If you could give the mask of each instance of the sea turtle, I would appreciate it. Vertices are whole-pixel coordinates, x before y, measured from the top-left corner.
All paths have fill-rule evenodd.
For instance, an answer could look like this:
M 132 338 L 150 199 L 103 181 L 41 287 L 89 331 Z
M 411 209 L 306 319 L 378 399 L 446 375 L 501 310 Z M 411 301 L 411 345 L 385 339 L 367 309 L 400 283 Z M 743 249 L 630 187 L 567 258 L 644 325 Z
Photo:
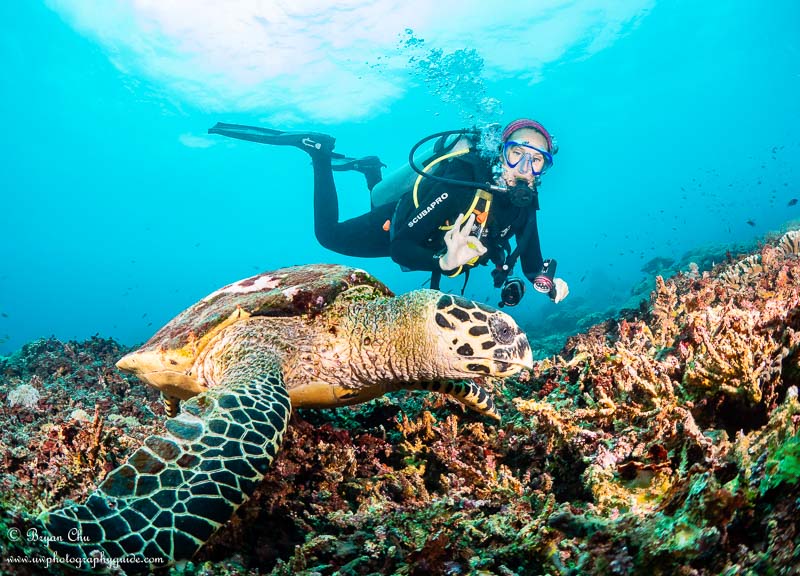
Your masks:
M 150 437 L 122 466 L 111 472 L 84 504 L 69 503 L 39 516 L 51 537 L 47 544 L 55 554 L 76 564 L 98 556 L 143 562 L 124 564 L 126 570 L 166 564 L 192 556 L 255 490 L 279 449 L 293 407 L 334 407 L 363 402 L 399 389 L 426 389 L 453 395 L 474 410 L 498 418 L 490 395 L 475 382 L 446 380 L 477 376 L 507 377 L 533 365 L 528 339 L 511 317 L 488 306 L 432 290 L 418 290 L 398 296 L 365 271 L 337 265 L 305 265 L 260 274 L 223 287 L 179 314 L 140 348 L 122 358 L 116 365 L 161 391 L 173 416 L 166 423 L 167 434 Z

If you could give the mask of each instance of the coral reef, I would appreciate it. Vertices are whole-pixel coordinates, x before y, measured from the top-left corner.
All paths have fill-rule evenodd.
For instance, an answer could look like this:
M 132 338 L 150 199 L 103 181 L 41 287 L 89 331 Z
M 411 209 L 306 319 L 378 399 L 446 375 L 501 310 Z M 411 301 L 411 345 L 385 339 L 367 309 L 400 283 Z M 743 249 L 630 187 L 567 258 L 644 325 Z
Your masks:
M 464 410 L 459 403 L 439 395 L 400 393 L 348 409 L 296 411 L 274 467 L 254 496 L 190 563 L 170 569 L 173 574 L 202 575 L 378 574 L 619 575 L 795 574 L 800 563 L 800 273 L 800 231 L 766 240 L 754 253 L 690 267 L 670 278 L 658 277 L 647 305 L 627 310 L 570 338 L 559 354 L 545 358 L 521 378 L 480 383 L 494 392 L 503 420 L 499 425 Z M 55 573 L 7 563 L 10 554 L 33 554 L 33 544 L 1 540 L 7 528 L 24 526 L 26 514 L 70 498 L 79 500 L 147 435 L 163 426 L 163 411 L 152 391 L 113 370 L 113 362 L 124 353 L 115 342 L 96 338 L 84 343 L 36 342 L 0 362 L 3 391 L 32 386 L 41 396 L 34 406 L 10 405 L 6 392 L 0 392 L 0 455 L 5 463 L 0 478 L 0 569 L 13 574 Z
M 0 429 L 0 456 L 4 460 L 0 478 L 0 502 L 32 509 L 49 506 L 65 498 L 78 499 L 84 497 L 94 478 L 117 466 L 145 437 L 161 427 L 164 411 L 159 405 L 158 394 L 116 370 L 113 364 L 125 350 L 115 342 L 95 337 L 83 343 L 73 342 L 63 343 L 54 339 L 42 340 L 26 345 L 16 354 L 0 362 L 0 377 L 3 383 L 2 389 L 11 389 L 7 397 L 0 391 L 0 417 L 4 424 Z M 37 403 L 12 402 L 12 397 L 24 388 L 34 388 Z
M 9 392 L 7 399 L 9 406 L 12 407 L 19 405 L 30 409 L 35 407 L 38 403 L 40 396 L 38 390 L 29 384 L 21 384 L 16 388 Z
M 84 342 L 64 342 L 54 339 L 44 339 L 25 345 L 18 353 L 0 359 L 0 508 L 0 573 L 17 574 L 55 573 L 53 567 L 39 571 L 33 566 L 9 564 L 9 558 L 23 555 L 29 558 L 44 556 L 44 552 L 36 549 L 36 542 L 7 540 L 9 530 L 15 529 L 24 535 L 30 527 L 27 516 L 68 499 L 83 500 L 106 473 L 119 465 L 147 436 L 163 427 L 164 411 L 157 400 L 158 394 L 116 370 L 113 363 L 126 351 L 115 341 L 94 337 Z M 32 546 L 20 548 L 21 543 Z

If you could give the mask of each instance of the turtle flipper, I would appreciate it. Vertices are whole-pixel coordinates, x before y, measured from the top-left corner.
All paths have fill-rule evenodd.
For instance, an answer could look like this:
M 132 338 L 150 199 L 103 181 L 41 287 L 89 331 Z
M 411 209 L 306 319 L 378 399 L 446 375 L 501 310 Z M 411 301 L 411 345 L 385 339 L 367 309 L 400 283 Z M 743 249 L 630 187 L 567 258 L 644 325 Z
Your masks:
M 162 392 L 162 400 L 166 413 L 169 418 L 174 418 L 179 413 L 180 407 L 180 398 L 173 396 L 167 394 Z
M 244 358 L 227 370 L 220 385 L 185 402 L 181 414 L 166 423 L 167 435 L 147 437 L 145 445 L 132 454 L 124 465 L 111 473 L 84 504 L 73 504 L 45 512 L 40 517 L 51 536 L 61 539 L 49 541 L 48 546 L 58 557 L 78 559 L 86 569 L 86 558 L 101 556 L 114 559 L 136 556 L 141 564 L 127 563 L 123 566 L 127 571 L 147 570 L 148 562 L 157 567 L 192 556 L 253 492 L 269 467 L 281 444 L 291 411 L 289 396 L 276 357 Z
M 492 396 L 483 388 L 472 380 L 448 380 L 443 381 L 404 382 L 397 385 L 397 389 L 434 391 L 453 396 L 474 411 L 500 421 L 501 417 L 494 403 Z

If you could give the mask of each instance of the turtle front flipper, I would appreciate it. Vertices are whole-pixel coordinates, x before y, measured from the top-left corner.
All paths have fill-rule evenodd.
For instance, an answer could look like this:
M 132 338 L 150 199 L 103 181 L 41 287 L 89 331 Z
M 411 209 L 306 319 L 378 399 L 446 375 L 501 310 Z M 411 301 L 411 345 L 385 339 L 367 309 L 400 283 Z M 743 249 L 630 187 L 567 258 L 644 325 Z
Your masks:
M 147 437 L 145 445 L 132 454 L 124 465 L 111 473 L 84 504 L 72 504 L 45 512 L 40 518 L 53 539 L 47 543 L 53 553 L 85 569 L 92 558 L 123 559 L 126 571 L 147 570 L 147 565 L 164 566 L 176 560 L 190 558 L 254 491 L 277 453 L 290 417 L 291 405 L 278 361 L 274 355 L 250 353 L 227 368 L 218 386 L 185 402 L 182 414 L 166 422 L 167 435 Z
M 162 400 L 166 413 L 169 418 L 174 418 L 179 413 L 180 409 L 180 398 L 162 392 Z
M 492 396 L 481 386 L 471 380 L 449 380 L 443 381 L 405 382 L 397 385 L 397 389 L 434 391 L 453 396 L 474 411 L 500 421 L 501 417 L 495 406 Z

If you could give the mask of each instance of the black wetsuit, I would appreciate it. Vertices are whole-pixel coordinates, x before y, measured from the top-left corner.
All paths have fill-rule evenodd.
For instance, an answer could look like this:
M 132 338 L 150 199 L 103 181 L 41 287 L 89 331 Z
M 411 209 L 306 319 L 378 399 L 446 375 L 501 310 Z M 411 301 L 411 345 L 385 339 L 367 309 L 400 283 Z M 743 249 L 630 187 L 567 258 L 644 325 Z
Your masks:
M 338 199 L 332 170 L 330 157 L 326 155 L 312 156 L 314 175 L 314 211 L 315 235 L 322 246 L 343 255 L 361 257 L 390 257 L 390 235 L 383 227 L 385 222 L 391 219 L 394 211 L 394 203 L 378 207 L 362 215 L 339 223 L 339 214 Z
M 338 221 L 338 201 L 329 158 L 314 158 L 314 194 L 315 232 L 319 242 L 325 247 L 341 254 L 360 257 L 390 257 L 406 269 L 440 272 L 438 257 L 445 252 L 444 231 L 439 229 L 442 224 L 454 222 L 459 214 L 467 213 L 475 198 L 476 189 L 439 182 L 426 178 L 420 183 L 417 208 L 410 194 L 405 194 L 399 202 L 377 207 L 367 213 L 343 222 Z M 492 195 L 491 207 L 481 239 L 488 252 L 479 259 L 480 265 L 489 261 L 501 266 L 510 250 L 509 241 L 513 234 L 517 237 L 519 259 L 525 276 L 532 281 L 540 273 L 543 263 L 536 220 L 539 199 L 535 196 L 532 206 L 525 208 L 514 207 L 505 195 L 497 193 Z M 474 182 L 490 182 L 492 178 L 490 163 L 473 150 L 443 163 L 443 168 L 435 173 L 445 178 Z M 384 224 L 391 220 L 391 233 L 386 231 Z M 477 234 L 478 223 L 473 227 Z

